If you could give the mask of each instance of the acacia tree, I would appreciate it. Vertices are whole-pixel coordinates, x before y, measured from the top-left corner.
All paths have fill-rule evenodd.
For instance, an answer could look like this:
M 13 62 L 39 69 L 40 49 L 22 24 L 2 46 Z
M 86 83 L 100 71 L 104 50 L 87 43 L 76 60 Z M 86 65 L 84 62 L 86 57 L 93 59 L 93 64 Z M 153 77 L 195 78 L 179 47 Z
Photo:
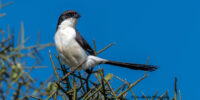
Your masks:
M 10 26 L 8 24 L 6 30 L 3 30 L 0 25 L 0 35 L 1 33 L 0 42 L 0 99 L 3 100 L 13 99 L 14 100 L 20 100 L 29 99 L 31 95 L 40 94 L 37 96 L 41 97 L 48 96 L 50 93 L 49 87 L 44 85 L 49 81 L 43 82 L 41 82 L 40 86 L 36 88 L 34 84 L 37 82 L 31 75 L 32 71 L 33 70 L 41 68 L 43 66 L 39 66 L 40 60 L 41 55 L 40 55 L 39 51 L 47 47 L 52 45 L 52 43 L 42 44 L 39 43 L 39 36 L 38 38 L 38 42 L 34 45 L 25 46 L 25 42 L 29 42 L 28 39 L 25 39 L 24 25 L 21 23 L 20 31 L 17 37 L 16 38 L 16 33 L 12 30 L 10 30 Z M 36 62 L 31 65 L 27 66 L 26 63 L 26 59 L 28 58 L 32 58 L 32 62 Z M 4 4 L 2 4 L 0 0 L 0 9 L 12 3 L 13 2 L 9 2 Z M 5 17 L 6 13 L 0 13 L 0 18 Z
M 54 45 L 52 43 L 42 44 L 41 45 L 39 41 L 40 37 L 38 37 L 37 44 L 33 45 L 26 46 L 25 43 L 30 41 L 27 40 L 29 39 L 25 39 L 24 25 L 21 23 L 20 31 L 17 37 L 15 32 L 10 30 L 9 24 L 6 29 L 2 29 L 0 25 L 0 35 L 1 33 L 0 42 L 0 99 L 5 100 L 9 99 L 20 100 L 39 99 L 37 100 L 45 99 L 49 99 L 53 98 L 55 100 L 59 99 L 68 100 L 78 100 L 82 99 L 91 100 L 95 99 L 114 100 L 112 99 L 122 100 L 127 98 L 127 95 L 132 95 L 135 100 L 139 99 L 134 93 L 132 88 L 136 86 L 141 81 L 147 77 L 147 73 L 136 81 L 132 83 L 129 82 L 120 78 L 120 76 L 116 76 L 111 73 L 105 74 L 103 69 L 100 68 L 95 70 L 91 69 L 94 72 L 92 74 L 88 74 L 83 71 L 76 70 L 83 64 L 81 64 L 72 69 L 68 68 L 67 66 L 63 65 L 58 55 L 54 55 L 58 60 L 53 59 L 50 51 L 49 53 L 50 59 L 53 67 L 56 78 L 53 83 L 47 79 L 40 83 L 40 85 L 34 85 L 39 82 L 31 76 L 32 70 L 38 70 L 43 67 L 39 65 L 41 56 L 39 52 L 43 49 L 49 46 Z M 169 99 L 167 91 L 160 96 L 157 96 L 158 92 L 155 93 L 151 98 L 152 100 L 157 99 L 161 100 L 162 99 Z M 112 43 L 104 48 L 98 51 L 96 47 L 95 41 L 93 41 L 94 45 L 95 55 L 97 55 L 110 47 L 114 44 Z M 116 78 L 123 83 L 118 87 L 113 87 L 111 79 Z M 34 62 L 31 66 L 26 66 L 26 59 L 31 57 Z M 175 96 L 171 99 L 177 100 L 177 93 L 176 80 L 175 82 Z M 3 5 L 0 0 L 0 9 L 12 3 L 13 2 L 9 2 Z M 0 13 L 0 17 L 6 17 L 4 13 Z M 143 98 L 148 100 L 149 98 L 143 94 Z M 58 61 L 60 64 L 54 64 L 54 61 Z M 179 99 L 181 99 L 180 92 L 179 93 Z

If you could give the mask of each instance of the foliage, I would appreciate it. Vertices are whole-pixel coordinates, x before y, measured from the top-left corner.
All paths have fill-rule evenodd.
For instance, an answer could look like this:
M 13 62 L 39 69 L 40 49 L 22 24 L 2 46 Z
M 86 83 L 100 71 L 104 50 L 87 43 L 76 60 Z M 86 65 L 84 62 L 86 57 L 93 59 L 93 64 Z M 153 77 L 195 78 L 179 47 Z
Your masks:
M 21 24 L 20 31 L 18 35 L 18 40 L 16 43 L 14 37 L 16 33 L 14 33 L 14 31 L 11 32 L 9 24 L 7 27 L 7 31 L 4 30 L 0 28 L 0 35 L 1 33 L 0 42 L 0 96 L 1 100 L 6 100 L 10 99 L 17 100 L 24 100 L 29 99 L 31 95 L 40 94 L 39 96 L 42 97 L 50 94 L 45 90 L 46 88 L 43 81 L 39 87 L 35 87 L 34 84 L 38 83 L 37 80 L 33 79 L 31 75 L 32 70 L 36 69 L 43 68 L 42 66 L 38 66 L 40 62 L 40 58 L 41 56 L 39 52 L 41 50 L 47 47 L 52 45 L 52 43 L 42 44 L 39 43 L 39 38 L 36 45 L 33 45 L 25 46 L 25 44 L 28 40 L 28 37 L 27 39 L 23 38 L 25 37 L 24 26 L 22 22 Z M 27 66 L 26 62 L 27 62 L 26 58 L 33 58 L 31 62 L 36 62 L 31 65 Z M 5 4 L 2 4 L 0 0 L 0 9 L 5 6 L 12 3 L 13 2 L 9 2 Z M 0 15 L 2 18 L 3 16 L 1 15 L 7 15 L 4 13 Z
M 82 99 L 87 100 L 116 100 L 114 99 L 121 100 L 126 100 L 128 93 L 131 93 L 134 99 L 137 100 L 141 98 L 142 97 L 138 98 L 133 91 L 132 88 L 137 85 L 137 84 L 148 76 L 147 73 L 136 81 L 132 83 L 128 83 L 128 82 L 116 76 L 109 72 L 106 76 L 103 69 L 98 69 L 97 71 L 93 71 L 93 69 L 90 69 L 94 72 L 90 74 L 85 73 L 81 73 L 78 69 L 84 62 L 77 66 L 72 69 L 68 68 L 65 67 L 60 60 L 58 56 L 56 56 L 56 57 L 60 64 L 60 67 L 56 67 L 53 61 L 52 56 L 50 51 L 50 57 L 55 74 L 56 75 L 57 81 L 55 81 L 55 87 L 50 96 L 46 99 L 52 98 L 56 99 L 57 98 L 62 97 L 63 100 L 78 100 Z M 168 95 L 168 91 L 165 92 L 165 93 L 160 96 L 157 96 L 158 92 L 156 92 L 154 96 L 150 97 L 148 97 L 143 94 L 142 98 L 147 100 L 150 98 L 153 100 L 156 99 L 161 100 L 165 99 L 169 99 Z M 117 87 L 112 87 L 112 81 L 110 81 L 114 78 L 116 78 L 124 83 L 121 86 Z M 98 54 L 102 52 L 108 48 L 114 44 L 112 43 L 103 49 L 98 52 L 96 50 L 96 45 L 94 40 L 94 43 L 95 53 Z M 176 100 L 177 100 L 177 86 L 176 88 L 177 78 L 175 81 L 175 97 L 171 99 Z M 62 71 L 62 75 L 57 74 L 60 73 L 58 71 Z M 179 99 L 181 100 L 181 97 L 179 92 Z M 89 78 L 93 76 L 95 76 L 95 78 Z M 148 65 L 148 60 L 147 63 Z
M 39 52 L 40 50 L 53 45 L 52 43 L 42 44 L 38 43 L 40 38 L 38 36 L 37 45 L 25 46 L 25 43 L 29 40 L 24 38 L 25 37 L 24 26 L 22 22 L 21 24 L 20 31 L 18 35 L 18 41 L 15 43 L 14 32 L 13 30 L 11 33 L 9 25 L 7 27 L 7 31 L 0 29 L 0 35 L 1 33 L 0 42 L 0 96 L 1 100 L 13 99 L 14 100 L 23 100 L 36 99 L 40 100 L 45 98 L 47 100 L 51 99 L 58 100 L 56 99 L 71 100 L 78 100 L 82 99 L 87 100 L 100 99 L 107 100 L 111 100 L 115 99 L 120 100 L 125 100 L 129 94 L 136 100 L 140 99 L 134 94 L 133 88 L 149 75 L 147 73 L 136 81 L 132 83 L 130 83 L 116 76 L 111 73 L 105 74 L 103 69 L 99 69 L 95 71 L 91 68 L 92 73 L 88 74 L 82 71 L 77 70 L 82 64 L 79 65 L 71 69 L 62 64 L 59 57 L 55 55 L 59 63 L 58 67 L 55 65 L 52 57 L 51 52 L 49 52 L 50 58 L 54 71 L 57 81 L 51 82 L 48 79 L 35 86 L 38 82 L 36 79 L 32 78 L 31 73 L 34 69 L 38 70 L 44 67 L 40 66 L 39 67 L 41 56 Z M 152 100 L 157 99 L 159 100 L 164 99 L 169 99 L 168 94 L 168 90 L 160 96 L 157 96 L 158 92 L 151 98 Z M 177 100 L 178 96 L 180 100 L 182 99 L 180 93 L 181 92 L 177 93 L 177 79 L 175 79 L 175 95 L 173 100 Z M 122 82 L 121 86 L 117 87 L 112 87 L 112 80 L 115 78 Z M 101 50 L 97 51 L 95 41 L 94 42 L 94 46 L 95 54 L 97 55 L 113 45 L 113 43 Z M 36 62 L 30 66 L 26 65 L 26 58 L 31 58 Z M 0 9 L 11 3 L 11 2 L 4 4 L 0 0 Z M 3 17 L 7 14 L 3 13 L 0 13 L 0 17 Z M 148 100 L 149 98 L 143 94 L 143 98 Z M 167 96 L 168 98 L 163 98 Z

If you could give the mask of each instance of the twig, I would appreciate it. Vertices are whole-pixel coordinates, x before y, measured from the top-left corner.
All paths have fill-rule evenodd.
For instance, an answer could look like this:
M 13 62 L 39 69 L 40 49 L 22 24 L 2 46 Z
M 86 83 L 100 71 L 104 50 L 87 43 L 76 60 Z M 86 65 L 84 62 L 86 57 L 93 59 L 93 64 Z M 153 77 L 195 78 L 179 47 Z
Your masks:
M 175 85 L 174 83 L 175 87 L 175 91 L 174 89 L 175 93 L 174 99 L 177 100 L 177 78 L 175 76 Z
M 130 90 L 135 100 L 137 100 L 137 96 L 136 98 L 135 94 L 131 88 Z
M 93 41 L 94 47 L 95 57 L 97 54 L 96 43 L 94 39 Z
M 107 80 L 104 79 L 104 80 L 110 89 L 116 100 L 117 98 L 118 100 L 117 96 L 112 88 L 110 84 Z
M 83 100 L 85 100 L 85 99 L 93 89 L 91 89 L 84 95 Z
M 84 61 L 75 67 L 68 73 L 59 80 L 59 82 L 63 81 L 63 80 L 76 70 L 80 67 L 82 66 L 80 65 L 82 65 L 87 61 Z
M 152 100 L 154 100 L 158 93 L 158 91 L 157 91 L 152 98 Z
M 147 100 L 149 100 L 144 93 L 143 94 L 144 98 Z
M 58 81 L 59 81 L 59 77 L 57 72 L 52 58 L 51 51 L 49 49 L 49 54 L 50 58 L 54 71 L 55 74 Z
M 14 100 L 18 100 L 19 96 L 20 96 L 20 92 L 22 84 L 23 83 L 18 83 L 18 86 L 16 92 L 14 94 Z
M 159 97 L 158 100 L 163 100 L 163 97 L 169 92 L 167 91 Z
M 30 96 L 30 97 L 38 100 L 43 100 L 39 98 L 34 96 Z
M 76 89 L 77 91 L 76 86 L 76 82 L 77 81 L 73 80 L 73 91 L 74 89 L 73 94 L 73 100 L 76 100 L 77 96 L 77 92 Z
M 101 50 L 96 53 L 98 54 L 102 52 L 108 48 L 115 44 L 116 43 L 112 43 L 110 44 Z
M 104 99 L 107 100 L 107 96 L 105 88 L 104 77 L 104 71 L 102 69 L 100 72 L 101 77 L 101 81 L 103 93 Z
M 181 93 L 179 89 L 179 100 L 181 100 Z
M 62 85 L 60 83 L 56 82 L 57 85 L 60 90 L 61 88 L 61 92 L 62 90 L 64 94 L 65 93 L 67 96 L 68 94 L 64 89 Z
M 53 97 L 53 95 L 59 90 L 57 89 L 49 95 L 46 100 L 48 100 Z
M 133 87 L 137 84 L 142 80 L 147 77 L 147 73 L 145 71 L 145 75 L 141 78 L 137 80 L 137 81 L 130 85 L 130 87 L 118 95 L 118 99 L 120 97 Z
M 102 84 L 100 87 L 93 92 L 92 93 L 92 94 L 88 96 L 85 100 L 87 100 L 100 90 L 102 88 Z
M 57 59 L 58 60 L 61 67 L 62 73 L 63 71 L 63 76 L 66 75 L 67 71 L 68 72 L 66 68 L 65 69 L 65 64 L 64 66 L 60 60 L 60 57 L 55 55 Z M 68 76 L 66 79 L 66 84 L 67 90 L 70 90 L 71 88 L 70 82 Z

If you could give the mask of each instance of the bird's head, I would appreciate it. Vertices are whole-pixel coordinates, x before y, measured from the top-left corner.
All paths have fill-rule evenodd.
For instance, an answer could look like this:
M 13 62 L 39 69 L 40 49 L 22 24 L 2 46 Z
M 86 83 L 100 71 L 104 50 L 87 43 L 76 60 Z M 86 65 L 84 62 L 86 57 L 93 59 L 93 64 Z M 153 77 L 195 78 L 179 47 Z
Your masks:
M 73 10 L 69 10 L 64 12 L 60 15 L 58 22 L 57 26 L 58 24 L 58 26 L 64 22 L 66 22 L 63 24 L 72 24 L 74 26 L 76 24 L 77 20 L 80 16 L 80 14 Z
M 61 18 L 64 20 L 70 18 L 74 18 L 78 19 L 80 17 L 80 13 L 79 15 L 76 11 L 72 10 L 68 10 L 68 11 L 63 12 L 60 17 Z

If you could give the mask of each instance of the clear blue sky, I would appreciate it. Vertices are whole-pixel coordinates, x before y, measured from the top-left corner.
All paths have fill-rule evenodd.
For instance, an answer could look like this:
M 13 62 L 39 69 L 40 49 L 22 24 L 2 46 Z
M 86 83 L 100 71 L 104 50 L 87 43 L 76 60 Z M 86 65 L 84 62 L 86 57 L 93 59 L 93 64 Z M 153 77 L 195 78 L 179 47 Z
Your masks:
M 105 58 L 119 61 L 139 63 L 146 63 L 147 57 L 150 56 L 150 60 L 149 63 L 160 66 L 160 69 L 149 74 L 150 76 L 139 84 L 134 89 L 137 95 L 142 95 L 142 91 L 147 95 L 152 95 L 157 91 L 159 91 L 159 95 L 163 94 L 167 89 L 169 91 L 170 97 L 174 94 L 174 77 L 178 77 L 178 87 L 181 91 L 183 100 L 200 99 L 199 95 L 200 85 L 199 75 L 200 65 L 199 66 L 200 58 L 200 6 L 200 2 L 193 0 L 120 0 L 102 0 L 98 1 L 92 0 L 16 0 L 13 4 L 2 9 L 1 11 L 7 13 L 7 15 L 0 19 L 0 24 L 2 28 L 6 29 L 6 25 L 8 24 L 18 32 L 21 21 L 24 21 L 26 37 L 32 36 L 26 45 L 34 44 L 36 39 L 38 30 L 41 32 L 41 43 L 53 42 L 53 37 L 56 30 L 57 19 L 63 11 L 71 9 L 77 10 L 82 16 L 79 21 L 77 27 L 87 41 L 92 45 L 92 40 L 95 39 L 97 44 L 98 49 L 100 49 L 112 42 L 116 42 L 116 44 L 99 56 Z M 144 72 L 103 65 L 104 68 L 107 73 L 109 72 L 128 80 L 129 82 L 133 82 L 144 74 Z M 44 79 L 52 75 L 53 71 L 48 55 L 48 49 L 42 51 L 42 53 L 45 58 L 43 65 L 49 66 L 48 68 L 37 71 L 34 71 L 35 76 Z M 54 47 L 49 49 L 51 49 L 53 53 L 57 53 Z M 3 3 L 5 3 L 10 0 L 3 0 Z

